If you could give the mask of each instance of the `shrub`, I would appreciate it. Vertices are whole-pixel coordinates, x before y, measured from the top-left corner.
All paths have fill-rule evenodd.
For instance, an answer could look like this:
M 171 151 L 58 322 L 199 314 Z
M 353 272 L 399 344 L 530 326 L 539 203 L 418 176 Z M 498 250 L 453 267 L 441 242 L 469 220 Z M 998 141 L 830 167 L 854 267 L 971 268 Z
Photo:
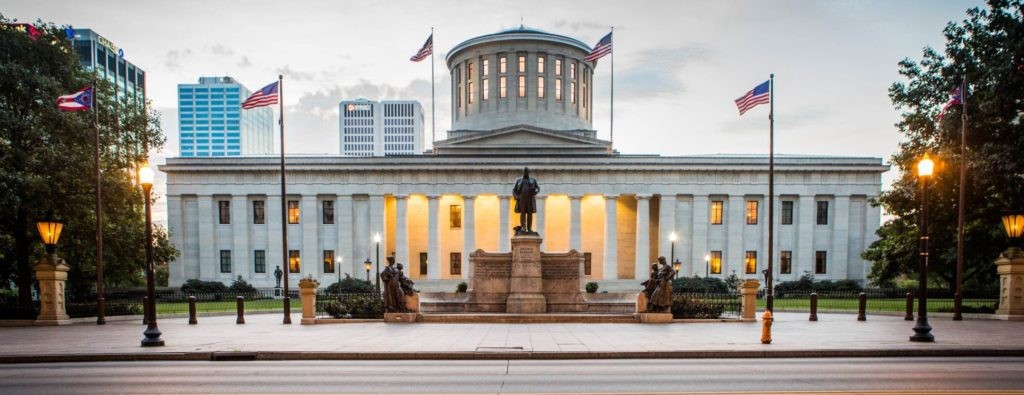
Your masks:
M 383 303 L 377 296 L 373 294 L 367 295 L 343 295 L 338 297 L 336 301 L 332 301 L 325 306 L 325 312 L 336 318 L 382 318 L 384 313 Z
M 253 294 L 257 293 L 256 288 L 243 280 L 241 276 L 238 276 L 237 278 L 228 289 L 228 291 L 237 295 L 244 294 Z
M 361 293 L 371 293 L 375 292 L 375 289 L 369 281 L 357 279 L 346 274 L 344 279 L 337 282 L 326 287 L 325 292 L 332 294 Z
M 693 319 L 717 319 L 722 315 L 724 308 L 723 304 L 708 302 L 695 298 L 679 295 L 673 297 L 671 309 L 674 318 Z
M 695 277 L 681 277 L 673 280 L 673 292 L 680 292 L 707 293 L 727 293 L 736 291 L 729 289 L 725 282 L 718 278 L 704 277 Z
M 727 288 L 732 292 L 738 292 L 738 287 L 742 281 L 738 278 L 734 269 L 729 276 L 724 280 Z
M 585 289 L 587 293 L 596 293 L 599 287 L 598 283 L 594 282 L 589 282 L 585 285 Z
M 468 288 L 468 284 L 465 282 L 461 282 L 457 285 L 456 292 L 459 293 L 463 293 L 467 292 Z
M 799 280 L 782 282 L 775 285 L 774 290 L 777 297 L 783 297 L 790 292 L 797 292 L 801 293 L 808 292 L 826 292 L 830 291 L 853 292 L 860 292 L 864 289 L 857 280 L 843 280 L 833 281 L 829 280 L 815 281 L 813 274 L 805 271 Z
M 192 295 L 208 293 L 223 293 L 228 292 L 228 287 L 218 281 L 203 281 L 196 279 L 189 279 L 180 288 L 181 292 L 187 295 Z

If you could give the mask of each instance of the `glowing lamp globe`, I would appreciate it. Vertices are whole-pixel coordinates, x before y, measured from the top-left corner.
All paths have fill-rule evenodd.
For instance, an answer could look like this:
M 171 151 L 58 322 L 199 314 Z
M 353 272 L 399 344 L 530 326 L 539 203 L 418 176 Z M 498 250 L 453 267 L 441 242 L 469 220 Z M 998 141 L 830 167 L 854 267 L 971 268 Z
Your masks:
M 934 163 L 929 157 L 927 152 L 922 159 L 918 163 L 917 168 L 918 172 L 918 176 L 925 177 L 929 177 L 933 175 L 934 167 Z
M 1013 239 L 1021 238 L 1022 233 L 1024 233 L 1024 213 L 1016 212 L 1004 214 L 1002 217 L 1003 226 L 1008 238 Z

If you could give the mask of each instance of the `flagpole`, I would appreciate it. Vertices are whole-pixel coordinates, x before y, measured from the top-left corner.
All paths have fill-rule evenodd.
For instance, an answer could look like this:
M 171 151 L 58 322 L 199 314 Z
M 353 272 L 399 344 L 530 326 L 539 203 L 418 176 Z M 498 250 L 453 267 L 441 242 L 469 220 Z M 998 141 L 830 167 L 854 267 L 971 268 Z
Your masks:
M 432 121 L 432 141 L 431 148 L 433 152 L 433 145 L 436 140 L 436 112 L 435 103 L 436 99 L 435 94 L 435 81 L 434 74 L 435 72 L 433 44 L 434 27 L 431 27 L 431 33 L 430 37 L 431 43 L 431 99 Z
M 967 97 L 966 82 L 966 75 L 965 73 L 960 90 L 960 99 L 962 110 L 960 166 L 960 180 L 958 210 L 957 264 L 956 269 L 956 288 L 954 304 L 954 312 L 953 321 L 960 321 L 963 319 L 961 309 L 962 305 L 963 285 L 964 243 L 965 192 L 966 188 L 967 139 L 966 130 L 967 112 L 966 101 Z
M 770 128 L 769 139 L 769 159 L 768 188 L 768 258 L 767 273 L 764 278 L 767 284 L 766 293 L 766 309 L 773 312 L 773 275 L 774 245 L 774 74 L 770 74 L 770 85 L 769 102 L 770 106 L 769 117 Z
M 95 138 L 95 155 L 96 187 L 95 230 L 96 243 L 97 299 L 97 325 L 105 325 L 105 320 L 104 274 L 103 271 L 103 243 L 102 220 L 102 196 L 100 155 L 101 147 L 99 127 L 98 104 L 99 89 L 96 83 L 95 73 L 93 77 L 92 94 L 93 123 Z
M 614 43 L 614 26 L 611 26 L 611 30 L 610 45 L 612 46 L 611 55 L 610 68 L 611 80 L 610 89 L 611 87 L 610 96 L 610 143 L 614 144 L 614 55 L 615 51 L 613 41 Z M 615 150 L 613 147 L 611 149 Z
M 284 276 L 283 315 L 283 324 L 291 324 L 290 311 L 289 274 L 290 276 L 289 256 L 287 232 L 288 224 L 288 214 L 286 184 L 285 159 L 284 119 L 283 102 L 283 75 L 279 75 L 278 90 L 280 139 L 281 148 L 280 153 L 281 181 L 282 228 L 282 236 Z

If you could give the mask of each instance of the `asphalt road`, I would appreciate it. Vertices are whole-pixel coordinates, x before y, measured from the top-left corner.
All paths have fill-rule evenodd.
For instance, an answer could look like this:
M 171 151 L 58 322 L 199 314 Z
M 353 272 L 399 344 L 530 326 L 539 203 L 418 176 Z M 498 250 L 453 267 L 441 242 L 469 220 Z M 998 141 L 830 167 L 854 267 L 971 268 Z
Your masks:
M 523 360 L 441 361 L 278 361 L 229 362 L 125 362 L 0 365 L 0 394 L 113 393 L 522 393 L 562 393 L 791 392 L 851 391 L 861 393 L 877 391 L 899 391 L 957 393 L 976 391 L 1024 392 L 1024 358 L 849 358 L 841 359 L 560 360 L 550 361 Z

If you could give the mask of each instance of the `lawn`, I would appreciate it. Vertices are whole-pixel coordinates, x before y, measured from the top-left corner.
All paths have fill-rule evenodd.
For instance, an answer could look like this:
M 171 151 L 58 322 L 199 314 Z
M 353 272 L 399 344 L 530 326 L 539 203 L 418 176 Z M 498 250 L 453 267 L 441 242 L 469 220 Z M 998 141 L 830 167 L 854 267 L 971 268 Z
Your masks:
M 236 311 L 236 301 L 232 299 L 231 300 L 211 301 L 196 301 L 196 308 L 197 313 L 210 312 L 232 312 Z M 283 301 L 279 299 L 259 299 L 255 300 L 247 300 L 245 303 L 245 312 L 266 311 L 283 310 Z M 188 313 L 188 302 L 184 301 L 166 302 L 160 300 L 157 304 L 157 310 L 158 314 L 173 314 Z M 290 302 L 291 308 L 294 312 L 301 309 L 301 299 L 297 298 L 293 298 Z
M 903 312 L 906 308 L 906 299 L 902 298 L 867 298 L 867 311 L 880 311 Z M 818 298 L 818 311 L 831 310 L 841 310 L 854 312 L 858 311 L 859 301 L 855 298 L 838 298 L 834 299 Z M 773 306 L 778 309 L 801 311 L 809 311 L 810 298 L 776 298 Z M 927 301 L 929 312 L 951 312 L 953 307 L 953 298 L 932 298 Z M 964 299 L 962 304 L 966 309 L 985 307 L 996 308 L 997 299 Z M 758 299 L 757 306 L 762 309 L 767 301 L 763 299 Z M 915 299 L 914 312 L 917 308 Z

